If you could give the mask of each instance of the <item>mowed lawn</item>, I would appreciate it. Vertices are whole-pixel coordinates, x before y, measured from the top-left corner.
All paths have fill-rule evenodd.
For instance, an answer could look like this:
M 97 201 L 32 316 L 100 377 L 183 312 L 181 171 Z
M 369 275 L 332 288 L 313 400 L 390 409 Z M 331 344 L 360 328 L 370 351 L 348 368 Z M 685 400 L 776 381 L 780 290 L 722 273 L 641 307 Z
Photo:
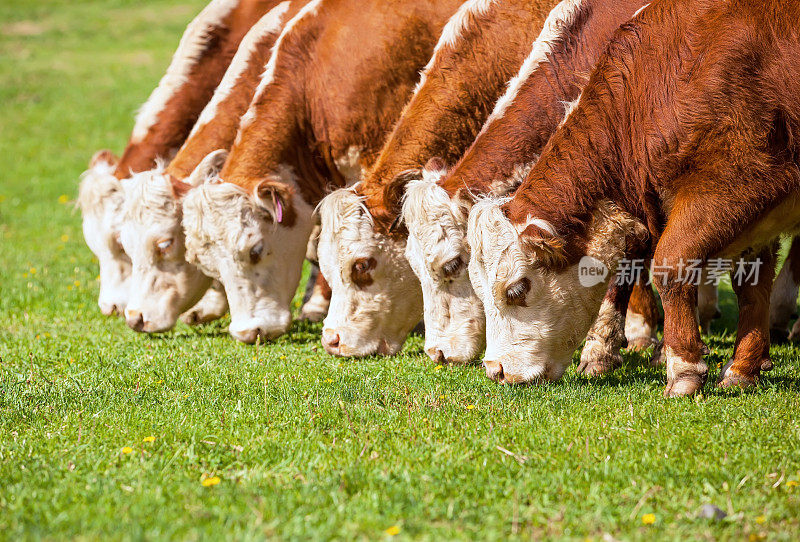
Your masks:
M 79 214 L 73 207 L 79 175 L 94 150 L 106 147 L 122 151 L 135 111 L 158 81 L 185 26 L 204 1 L 64 0 L 4 0 L 0 5 L 0 494 L 0 539 L 139 538 L 422 539 L 673 539 L 796 540 L 800 535 L 800 362 L 797 348 L 773 347 L 775 366 L 755 392 L 719 391 L 712 386 L 719 366 L 731 355 L 736 307 L 729 292 L 722 300 L 726 318 L 715 324 L 709 359 L 712 375 L 702 397 L 664 401 L 665 371 L 642 367 L 643 358 L 632 353 L 624 370 L 592 381 L 570 369 L 562 382 L 538 387 L 500 387 L 488 381 L 479 367 L 436 367 L 422 352 L 422 337 L 413 337 L 398 358 L 332 359 L 319 346 L 320 325 L 296 324 L 290 335 L 258 348 L 237 344 L 226 333 L 227 320 L 193 330 L 181 324 L 174 332 L 153 338 L 132 333 L 120 319 L 102 317 L 97 308 L 97 265 L 82 239 Z M 718 521 L 697 517 L 703 504 L 718 506 L 728 517 Z

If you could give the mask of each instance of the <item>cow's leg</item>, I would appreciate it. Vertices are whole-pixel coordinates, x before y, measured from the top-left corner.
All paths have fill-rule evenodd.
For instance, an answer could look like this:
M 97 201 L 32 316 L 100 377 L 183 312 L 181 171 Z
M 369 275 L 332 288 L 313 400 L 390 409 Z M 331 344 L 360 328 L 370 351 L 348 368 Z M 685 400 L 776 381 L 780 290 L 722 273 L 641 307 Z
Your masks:
M 760 262 L 758 281 L 737 281 L 732 275 L 732 285 L 738 299 L 739 317 L 734 355 L 721 371 L 718 383 L 719 387 L 731 387 L 735 386 L 748 387 L 756 385 L 763 365 L 771 365 L 769 358 L 770 339 L 769 328 L 770 297 L 774 275 L 777 244 L 760 251 L 751 262 Z
M 771 342 L 776 343 L 784 342 L 789 338 L 796 338 L 797 334 L 794 328 L 789 333 L 789 323 L 792 318 L 796 318 L 798 290 L 800 286 L 800 238 L 794 237 L 787 258 L 779 274 L 774 283 L 770 300 L 770 328 Z
M 647 284 L 645 278 L 639 277 L 632 291 L 625 321 L 625 334 L 628 344 L 628 348 L 635 350 L 644 350 L 656 344 L 657 340 L 658 309 L 655 296 L 651 286 Z
M 704 345 L 699 331 L 696 310 L 698 285 L 693 280 L 689 280 L 680 273 L 684 266 L 702 260 L 704 255 L 702 250 L 686 232 L 697 231 L 697 223 L 685 223 L 697 214 L 685 209 L 683 213 L 670 220 L 656 248 L 653 261 L 653 281 L 660 295 L 664 312 L 664 325 L 662 351 L 666 363 L 667 375 L 666 397 L 674 397 L 691 395 L 699 391 L 706 382 L 708 370 L 703 358 Z
M 226 295 L 223 287 L 219 282 L 215 280 L 199 302 L 189 310 L 180 316 L 181 321 L 189 325 L 196 325 L 213 321 L 222 317 L 228 312 L 228 304 Z
M 327 282 L 316 264 L 312 264 L 311 273 L 307 284 L 304 302 L 301 311 L 300 318 L 314 322 L 319 322 L 323 320 L 327 314 L 331 298 L 331 290 Z
M 712 284 L 706 284 L 705 275 L 698 288 L 698 300 L 697 309 L 699 324 L 705 334 L 709 334 L 711 322 L 721 316 L 721 312 L 718 303 L 718 290 L 716 285 Z
M 621 284 L 612 279 L 604 299 L 598 316 L 588 334 L 581 356 L 578 371 L 589 376 L 595 376 L 608 373 L 621 366 L 623 361 L 620 351 L 625 345 L 625 318 L 633 286 L 625 281 Z

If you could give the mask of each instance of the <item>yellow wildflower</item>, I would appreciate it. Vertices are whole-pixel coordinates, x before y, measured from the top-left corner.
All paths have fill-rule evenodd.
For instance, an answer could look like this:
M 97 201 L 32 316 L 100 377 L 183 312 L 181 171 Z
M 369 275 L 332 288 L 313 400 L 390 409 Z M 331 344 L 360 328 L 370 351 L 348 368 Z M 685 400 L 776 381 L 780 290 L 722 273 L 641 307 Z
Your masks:
M 29 271 L 29 272 L 31 275 L 35 275 L 37 273 L 37 269 L 35 267 L 31 267 Z
M 213 477 L 206 478 L 201 480 L 201 485 L 204 487 L 211 487 L 216 485 L 220 483 L 221 479 L 217 476 L 211 476 Z
M 798 481 L 794 480 L 789 480 L 786 485 L 787 485 L 788 488 L 792 488 L 798 486 Z
M 69 237 L 67 234 L 63 234 L 62 236 L 61 234 L 60 240 L 62 243 L 66 243 L 69 239 Z
M 59 203 L 64 204 L 68 202 L 69 201 L 69 197 L 67 195 L 63 194 L 59 196 L 58 201 Z
M 400 533 L 400 527 L 396 525 L 393 525 L 385 530 L 385 533 L 390 536 L 395 536 Z
M 465 407 L 467 410 L 471 410 L 475 408 L 475 405 L 471 404 L 470 404 Z
M 642 517 L 642 523 L 645 525 L 650 525 L 654 524 L 656 520 L 656 516 L 651 513 L 647 513 L 649 514 L 644 514 Z
M 766 522 L 766 518 L 764 515 L 760 515 L 755 518 L 756 523 L 759 524 L 763 524 Z
M 133 452 L 133 449 L 130 447 L 126 446 L 122 448 L 121 452 L 124 454 L 129 454 Z
M 143 442 L 147 443 L 151 443 L 154 442 L 155 438 L 154 436 L 146 436 L 148 437 L 144 437 Z

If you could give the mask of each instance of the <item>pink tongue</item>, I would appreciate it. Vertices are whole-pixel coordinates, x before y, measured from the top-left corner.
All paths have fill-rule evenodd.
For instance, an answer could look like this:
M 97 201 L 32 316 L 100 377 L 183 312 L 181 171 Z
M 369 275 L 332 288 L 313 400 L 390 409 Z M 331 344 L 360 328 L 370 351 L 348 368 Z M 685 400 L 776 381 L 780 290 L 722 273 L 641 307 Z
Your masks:
M 274 204 L 275 212 L 276 219 L 277 223 L 281 223 L 283 216 L 283 211 L 281 202 L 279 198 L 278 199 L 273 192 L 272 196 Z

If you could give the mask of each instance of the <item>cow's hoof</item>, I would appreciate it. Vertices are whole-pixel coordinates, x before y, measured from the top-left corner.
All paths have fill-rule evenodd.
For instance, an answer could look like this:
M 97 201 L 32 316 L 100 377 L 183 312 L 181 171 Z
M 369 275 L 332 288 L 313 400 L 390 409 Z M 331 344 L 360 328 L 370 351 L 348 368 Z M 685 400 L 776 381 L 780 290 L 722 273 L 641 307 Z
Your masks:
M 618 350 L 609 351 L 607 345 L 597 340 L 588 340 L 585 345 L 581 355 L 581 360 L 578 369 L 579 373 L 592 377 L 607 374 L 622 366 L 623 362 L 622 356 Z
M 770 338 L 771 344 L 785 344 L 789 342 L 791 337 L 789 331 L 785 329 L 779 328 L 770 328 Z
M 683 373 L 668 381 L 664 394 L 665 398 L 672 398 L 690 396 L 701 390 L 706 380 L 706 375 L 693 373 Z
M 755 387 L 758 382 L 758 375 L 743 375 L 732 369 L 732 359 L 723 368 L 718 378 L 717 387 L 722 388 L 733 388 L 737 387 L 745 389 Z M 770 360 L 766 359 L 762 362 L 762 366 Z
M 761 371 L 766 371 L 764 372 L 771 371 L 774 367 L 773 363 L 770 358 L 765 358 L 762 362 L 760 367 Z

